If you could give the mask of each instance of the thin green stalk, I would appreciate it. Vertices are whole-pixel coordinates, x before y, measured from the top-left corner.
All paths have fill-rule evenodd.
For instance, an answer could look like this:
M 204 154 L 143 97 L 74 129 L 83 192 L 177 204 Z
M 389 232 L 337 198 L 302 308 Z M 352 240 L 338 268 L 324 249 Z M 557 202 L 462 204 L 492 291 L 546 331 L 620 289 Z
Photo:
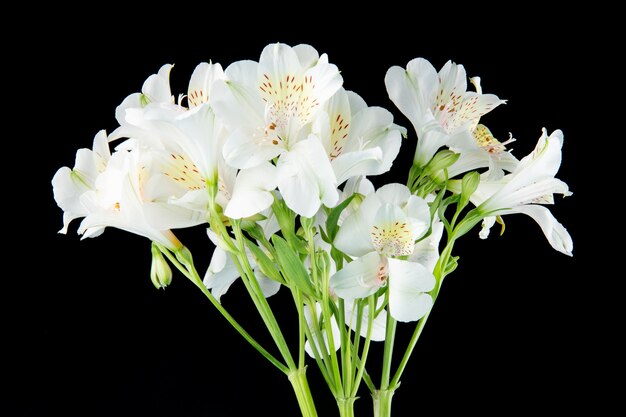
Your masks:
M 306 339 L 305 329 L 307 326 L 306 319 L 304 315 L 303 309 L 303 305 L 302 294 L 297 288 L 293 288 L 292 290 L 295 301 L 297 311 L 298 315 L 298 338 L 299 342 L 298 355 L 299 356 L 298 363 L 298 368 L 303 368 L 305 364 L 305 348 L 304 350 Z
M 313 340 L 315 340 L 312 335 L 309 326 L 306 326 L 304 330 L 307 338 L 309 339 L 311 348 L 316 362 L 321 373 L 334 396 L 336 396 L 339 394 L 335 387 L 335 381 L 333 380 L 333 376 L 328 369 L 326 365 L 326 362 L 316 343 L 312 343 Z M 319 332 L 315 333 L 319 335 Z
M 355 397 L 359 388 L 360 382 L 364 377 L 366 375 L 365 366 L 367 359 L 371 342 L 371 336 L 373 324 L 373 313 L 375 309 L 375 303 L 374 296 L 370 296 L 368 299 L 369 310 L 368 319 L 368 326 L 366 338 L 363 348 L 363 351 L 359 360 L 357 355 L 357 376 L 356 376 L 351 397 Z M 367 385 L 368 380 L 365 380 Z M 357 353 L 358 355 L 358 348 Z
M 350 334 L 350 329 L 352 327 L 352 323 L 350 323 L 350 327 L 346 327 L 345 314 L 345 309 L 344 300 L 340 298 L 338 311 L 336 313 L 337 321 L 341 334 L 342 341 L 341 346 L 341 358 L 344 396 L 352 391 L 352 386 L 351 384 L 353 379 L 352 372 L 352 359 L 351 361 L 352 351 L 351 347 L 352 345 Z
M 386 330 L 385 343 L 383 357 L 383 364 L 381 382 L 381 390 L 385 390 L 389 387 L 391 366 L 395 337 L 396 330 L 396 326 L 397 322 L 389 313 L 387 316 Z
M 403 372 L 407 364 L 419 338 L 428 318 L 430 313 L 430 310 L 427 314 L 420 319 L 412 336 L 405 352 L 393 378 L 391 381 L 390 386 L 393 387 L 397 386 L 399 382 Z
M 419 320 L 395 374 L 391 382 L 391 387 L 395 387 L 399 382 L 408 362 L 432 310 L 432 306 L 431 309 Z M 443 281 L 446 266 L 451 255 L 455 240 L 454 231 L 442 253 L 435 267 L 434 273 L 437 283 L 431 294 L 433 301 L 433 305 L 436 300 Z
M 232 225 L 235 236 L 238 252 L 233 260 L 252 299 L 264 322 L 290 370 L 297 368 L 290 351 L 285 339 L 273 313 L 259 285 L 245 252 L 245 243 L 241 229 L 238 222 L 234 221 Z
M 182 265 L 168 250 L 162 251 L 172 264 L 192 282 L 196 285 L 222 315 L 235 329 L 243 338 L 263 356 L 286 375 L 289 371 L 289 368 L 287 367 L 261 346 L 227 311 L 217 300 L 202 282 L 202 280 L 192 264 L 189 269 Z
M 323 355 L 325 364 L 330 367 L 329 372 L 333 381 L 334 393 L 336 397 L 343 389 L 342 386 L 342 381 L 336 354 L 334 347 L 334 343 L 332 346 L 330 343 L 332 339 L 332 332 L 330 337 L 328 349 L 326 349 L 323 336 L 317 316 L 317 312 L 313 303 L 312 314 L 312 323 L 316 336 L 316 340 L 317 340 Z

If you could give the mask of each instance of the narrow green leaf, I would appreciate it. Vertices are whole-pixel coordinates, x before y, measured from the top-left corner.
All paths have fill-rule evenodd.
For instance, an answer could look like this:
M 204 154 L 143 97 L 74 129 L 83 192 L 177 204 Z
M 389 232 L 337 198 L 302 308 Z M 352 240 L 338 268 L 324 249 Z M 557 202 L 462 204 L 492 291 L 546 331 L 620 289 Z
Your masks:
M 274 245 L 278 259 L 277 259 L 279 266 L 287 284 L 293 284 L 307 295 L 314 296 L 315 292 L 308 274 L 302 262 L 297 254 L 293 252 L 293 251 L 285 240 L 277 235 L 272 235 L 272 242 Z
M 259 248 L 256 244 L 251 241 L 246 239 L 246 244 L 253 255 L 256 261 L 257 265 L 260 269 L 262 273 L 272 280 L 285 284 L 276 266 L 263 250 Z
M 326 233 L 331 242 L 333 241 L 337 233 L 338 229 L 338 222 L 340 215 L 345 208 L 350 204 L 357 194 L 353 194 L 331 210 L 327 218 L 326 223 Z

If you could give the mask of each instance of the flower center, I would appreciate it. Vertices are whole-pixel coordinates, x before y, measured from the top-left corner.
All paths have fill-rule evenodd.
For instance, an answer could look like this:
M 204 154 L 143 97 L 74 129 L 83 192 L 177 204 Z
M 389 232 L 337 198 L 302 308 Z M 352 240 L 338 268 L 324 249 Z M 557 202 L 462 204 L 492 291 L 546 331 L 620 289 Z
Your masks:
M 377 252 L 384 256 L 404 256 L 412 254 L 414 249 L 414 243 L 408 223 L 399 221 L 387 225 L 373 226 L 370 233 L 373 245 Z
M 264 130 L 264 136 L 260 139 L 265 144 L 284 146 L 283 142 L 287 140 L 287 135 L 290 130 L 290 123 L 296 123 L 300 128 L 310 121 L 314 110 L 319 106 L 319 101 L 311 95 L 315 89 L 315 83 L 313 77 L 290 74 L 285 75 L 284 78 L 279 79 L 264 73 L 259 83 L 261 97 L 266 104 L 266 119 L 267 125 Z
M 163 174 L 167 176 L 189 190 L 198 190 L 206 188 L 206 183 L 195 164 L 188 160 L 182 155 L 172 153 L 168 164 Z
M 472 132 L 474 138 L 479 146 L 489 153 L 489 154 L 498 155 L 506 151 L 506 145 L 515 141 L 515 139 L 511 136 L 506 142 L 501 142 L 495 138 L 488 128 L 482 124 L 478 124 Z

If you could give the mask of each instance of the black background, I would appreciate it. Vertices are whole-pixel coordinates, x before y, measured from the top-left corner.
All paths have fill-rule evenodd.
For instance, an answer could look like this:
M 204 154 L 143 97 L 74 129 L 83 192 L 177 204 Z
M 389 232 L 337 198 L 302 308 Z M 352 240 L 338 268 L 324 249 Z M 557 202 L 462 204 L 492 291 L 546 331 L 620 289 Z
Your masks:
M 596 377 L 609 353 L 608 340 L 604 340 L 599 304 L 606 276 L 588 270 L 609 262 L 598 254 L 605 243 L 595 235 L 601 219 L 590 203 L 601 194 L 591 181 L 607 162 L 597 162 L 608 151 L 595 132 L 600 120 L 590 116 L 604 81 L 592 72 L 604 61 L 595 48 L 582 15 L 573 19 L 514 10 L 494 20 L 465 9 L 462 17 L 443 8 L 435 15 L 381 10 L 376 20 L 364 21 L 343 12 L 326 19 L 274 21 L 259 9 L 257 23 L 244 26 L 230 15 L 189 14 L 180 24 L 166 13 L 160 19 L 94 21 L 95 12 L 80 19 L 54 20 L 15 62 L 23 77 L 8 89 L 17 88 L 17 132 L 13 134 L 11 152 L 23 152 L 37 164 L 10 155 L 11 163 L 19 164 L 8 177 L 24 174 L 28 180 L 17 184 L 18 198 L 8 197 L 10 248 L 6 253 L 6 346 L 11 348 L 4 361 L 10 388 L 3 415 L 182 416 L 297 415 L 297 405 L 286 378 L 241 340 L 194 286 L 178 274 L 168 289 L 158 292 L 149 281 L 150 247 L 148 240 L 109 228 L 102 237 L 79 241 L 74 223 L 68 236 L 58 235 L 62 214 L 53 201 L 50 180 L 58 167 L 73 164 L 76 148 L 89 147 L 98 129 L 115 129 L 114 108 L 164 63 L 175 63 L 171 76 L 173 94 L 184 93 L 195 64 L 210 60 L 226 65 L 238 59 L 257 59 L 267 42 L 310 43 L 341 69 L 345 88 L 357 91 L 371 105 L 386 106 L 410 133 L 390 174 L 375 180 L 377 184 L 393 181 L 404 182 L 414 150 L 415 137 L 408 122 L 387 98 L 383 79 L 387 69 L 421 55 L 439 68 L 449 59 L 465 65 L 469 76 L 480 75 L 484 91 L 509 100 L 482 120 L 499 139 L 513 132 L 515 154 L 520 158 L 533 148 L 543 128 L 565 130 L 563 163 L 558 176 L 569 184 L 574 196 L 558 200 L 551 211 L 569 229 L 575 244 L 573 259 L 553 251 L 532 219 L 521 215 L 506 217 L 506 234 L 482 241 L 472 232 L 457 245 L 455 254 L 462 256 L 459 269 L 448 278 L 393 401 L 397 416 L 436 410 L 444 414 L 457 411 L 507 415 L 513 411 L 550 412 L 596 409 L 604 403 L 593 391 L 602 384 Z M 268 347 L 272 344 L 239 283 L 222 299 L 225 306 Z M 207 267 L 212 249 L 201 227 L 176 233 L 192 249 L 201 272 Z M 308 372 L 320 416 L 336 415 L 334 402 L 312 362 Z M 289 294 L 283 289 L 270 301 L 291 342 L 295 329 Z M 357 415 L 371 415 L 370 397 L 364 389 L 357 404 Z M 375 381 L 381 349 L 377 346 L 369 356 Z M 413 326 L 401 325 L 398 345 L 407 339 Z M 398 20 L 390 21 L 391 12 L 400 14 Z M 511 24 L 512 15 L 523 23 Z

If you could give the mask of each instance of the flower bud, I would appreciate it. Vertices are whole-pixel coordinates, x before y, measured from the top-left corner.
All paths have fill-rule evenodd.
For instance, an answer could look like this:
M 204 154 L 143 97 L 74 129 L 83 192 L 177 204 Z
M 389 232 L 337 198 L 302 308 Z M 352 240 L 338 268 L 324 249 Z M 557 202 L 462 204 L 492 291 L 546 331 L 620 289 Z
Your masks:
M 164 288 L 170 284 L 172 280 L 172 271 L 169 265 L 163 256 L 161 251 L 156 244 L 152 243 L 152 259 L 150 277 L 153 284 L 157 289 Z
M 443 150 L 434 155 L 434 156 L 424 169 L 425 173 L 429 175 L 435 175 L 444 169 L 448 168 L 457 161 L 460 155 L 450 150 Z
M 480 182 L 480 177 L 479 173 L 475 171 L 471 171 L 464 175 L 462 179 L 462 184 L 460 200 L 459 204 L 461 207 L 465 207 L 469 201 L 471 196 L 476 190 Z

